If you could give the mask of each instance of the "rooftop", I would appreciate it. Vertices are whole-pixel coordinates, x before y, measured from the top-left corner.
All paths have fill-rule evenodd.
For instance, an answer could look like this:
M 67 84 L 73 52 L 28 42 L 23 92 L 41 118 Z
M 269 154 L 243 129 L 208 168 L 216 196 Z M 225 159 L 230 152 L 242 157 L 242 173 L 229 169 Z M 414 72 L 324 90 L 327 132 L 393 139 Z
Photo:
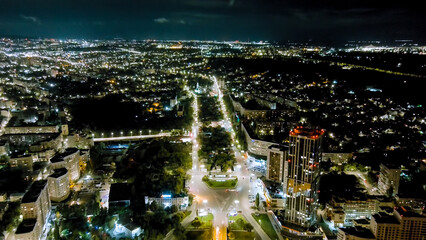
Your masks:
M 125 183 L 116 183 L 111 185 L 109 197 L 109 201 L 111 202 L 118 201 L 130 200 L 130 192 L 129 185 L 128 185 Z
M 374 235 L 371 231 L 371 230 L 367 228 L 357 227 L 350 227 L 346 228 L 340 228 L 340 230 L 347 234 L 361 238 L 366 239 L 376 239 Z
M 379 212 L 379 213 L 372 215 L 372 217 L 377 223 L 382 224 L 400 224 L 400 223 L 396 217 L 392 215 L 390 215 L 384 212 Z
M 37 222 L 37 220 L 35 219 L 26 219 L 21 222 L 16 231 L 15 234 L 22 234 L 27 233 L 33 231 L 34 228 Z
M 402 206 L 395 209 L 401 217 L 407 217 L 426 218 L 426 216 L 423 216 L 414 212 L 411 208 Z
M 355 219 L 352 221 L 356 224 L 361 224 L 365 225 L 370 223 L 370 222 L 369 220 L 364 218 L 359 218 L 361 219 Z
M 62 176 L 66 174 L 67 174 L 68 170 L 65 168 L 58 168 L 60 169 L 56 169 L 53 171 L 55 172 L 50 175 L 48 176 L 52 178 L 57 178 Z
M 22 199 L 22 203 L 28 203 L 35 202 L 38 198 L 45 186 L 46 186 L 47 182 L 46 180 L 38 180 L 40 181 L 35 181 L 31 186 L 29 190 L 27 191 Z
M 64 157 L 66 157 L 77 152 L 78 151 L 80 151 L 76 148 L 67 148 L 65 151 L 65 152 L 57 154 L 51 159 L 49 160 L 53 163 L 54 163 L 58 162 L 63 161 Z
M 272 150 L 277 149 L 281 151 L 286 151 L 288 150 L 288 146 L 281 145 L 275 144 L 271 145 L 268 147 L 268 148 Z
M 312 139 L 316 139 L 323 135 L 325 131 L 324 129 L 318 129 L 306 128 L 302 126 L 298 126 L 291 131 L 290 130 L 290 135 L 293 136 L 302 136 L 312 138 Z

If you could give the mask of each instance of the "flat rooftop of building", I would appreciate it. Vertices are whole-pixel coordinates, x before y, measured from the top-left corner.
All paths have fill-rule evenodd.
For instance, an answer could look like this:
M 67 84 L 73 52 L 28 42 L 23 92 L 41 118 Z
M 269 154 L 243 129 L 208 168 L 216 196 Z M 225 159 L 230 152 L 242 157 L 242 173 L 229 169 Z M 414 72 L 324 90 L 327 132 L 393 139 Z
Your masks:
M 43 121 L 37 121 L 33 123 L 31 122 L 26 122 L 20 121 L 21 119 L 15 116 L 13 116 L 9 121 L 6 127 L 47 127 L 54 126 L 58 125 L 55 123 L 51 123 Z
M 318 129 L 310 128 L 302 126 L 298 126 L 291 131 L 290 130 L 290 135 L 293 136 L 301 136 L 308 137 L 313 139 L 317 139 L 319 136 L 323 135 L 325 131 L 322 129 Z
M 272 149 L 279 149 L 281 151 L 287 151 L 289 147 L 284 145 L 274 144 L 272 145 L 271 145 L 267 148 Z
M 11 159 L 16 158 L 21 158 L 31 156 L 31 154 L 29 154 L 24 151 L 20 151 L 16 152 L 13 152 L 10 156 Z
M 383 206 L 379 208 L 384 212 L 389 213 L 387 214 L 392 214 L 394 210 L 394 208 L 386 206 Z
M 413 211 L 410 207 L 405 206 L 401 206 L 397 208 L 396 207 L 396 211 L 403 217 L 411 217 L 422 218 L 426 218 L 426 216 L 423 216 Z
M 59 169 L 55 169 L 54 171 L 55 172 L 50 175 L 47 177 L 56 178 L 60 177 L 64 175 L 69 171 L 65 168 L 57 168 Z
M 63 161 L 64 157 L 68 157 L 67 156 L 75 153 L 80 150 L 76 149 L 78 148 L 67 148 L 65 151 L 65 152 L 57 154 L 52 158 L 49 160 L 53 163 L 54 163 L 58 162 Z
M 359 218 L 361 219 L 355 219 L 352 221 L 356 224 L 365 225 L 370 223 L 370 222 L 369 220 L 364 218 Z
M 372 217 L 377 223 L 388 224 L 398 224 L 400 223 L 396 217 L 392 215 L 390 215 L 384 212 L 379 212 L 379 213 L 372 215 Z
M 119 201 L 130 200 L 130 188 L 128 184 L 124 183 L 113 183 L 115 184 L 111 184 L 109 196 L 109 202 Z
M 33 231 L 34 228 L 37 222 L 37 220 L 35 219 L 26 219 L 21 222 L 16 231 L 15 234 L 22 234 L 27 233 Z
M 31 186 L 29 190 L 27 191 L 22 199 L 22 203 L 28 203 L 35 202 L 38 198 L 41 193 L 42 189 L 46 186 L 47 182 L 47 180 L 38 180 L 40 181 L 35 181 Z
M 346 228 L 340 228 L 340 230 L 350 235 L 365 239 L 376 239 L 374 235 L 371 231 L 370 229 L 361 227 L 350 227 Z

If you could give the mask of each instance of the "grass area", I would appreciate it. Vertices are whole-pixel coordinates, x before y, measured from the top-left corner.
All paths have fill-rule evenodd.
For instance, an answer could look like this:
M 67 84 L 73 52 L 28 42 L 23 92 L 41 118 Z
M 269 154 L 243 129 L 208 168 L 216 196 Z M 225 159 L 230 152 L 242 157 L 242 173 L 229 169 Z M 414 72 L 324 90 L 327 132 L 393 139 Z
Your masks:
M 209 213 L 208 215 L 204 216 L 199 216 L 198 218 L 201 222 L 201 226 L 197 229 L 208 229 L 212 227 L 213 219 L 213 214 Z M 188 227 L 188 229 L 196 229 L 191 223 Z
M 234 234 L 235 238 L 235 240 L 253 240 L 255 237 L 255 233 L 253 232 L 247 232 L 233 231 L 232 233 Z
M 202 228 L 210 228 L 212 227 L 213 219 L 213 214 L 209 213 L 208 215 L 200 217 L 199 218 L 202 223 L 201 229 Z
M 216 189 L 220 189 L 235 188 L 237 184 L 238 180 L 239 179 L 229 180 L 219 181 L 215 180 L 211 180 L 207 178 L 206 179 L 206 175 L 204 178 L 203 176 L 203 181 L 211 188 Z
M 186 237 L 187 239 L 196 240 L 200 240 L 211 239 L 213 238 L 211 230 L 207 230 L 203 231 L 187 231 L 186 233 Z
M 230 216 L 229 219 L 229 225 L 231 230 L 244 230 L 244 224 L 247 224 L 247 222 L 245 218 L 240 214 L 239 214 L 235 216 Z M 240 219 L 242 220 L 239 220 Z
M 267 214 L 259 214 L 259 216 L 257 216 L 254 214 L 252 214 L 253 217 L 256 221 L 270 238 L 273 240 L 278 239 L 278 237 L 273 226 L 268 217 Z

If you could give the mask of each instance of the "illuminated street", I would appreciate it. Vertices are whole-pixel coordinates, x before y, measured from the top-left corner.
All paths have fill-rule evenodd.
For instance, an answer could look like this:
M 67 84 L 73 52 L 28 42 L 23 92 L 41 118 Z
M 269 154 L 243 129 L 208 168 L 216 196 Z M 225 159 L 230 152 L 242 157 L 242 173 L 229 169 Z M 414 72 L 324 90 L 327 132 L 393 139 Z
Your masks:
M 213 226 L 215 239 L 226 239 L 226 229 L 228 225 L 228 215 L 231 210 L 241 211 L 247 220 L 254 228 L 260 239 L 270 239 L 255 221 L 251 215 L 253 211 L 250 207 L 248 199 L 248 194 L 256 194 L 258 190 L 253 184 L 250 184 L 250 174 L 245 163 L 244 159 L 234 145 L 233 149 L 237 162 L 237 166 L 231 174 L 238 176 L 238 183 L 235 189 L 225 190 L 215 190 L 211 189 L 202 181 L 202 177 L 208 173 L 204 166 L 200 165 L 198 157 L 198 151 L 200 147 L 197 141 L 197 138 L 200 125 L 198 118 L 197 96 L 193 93 L 194 101 L 194 123 L 192 135 L 193 139 L 193 149 L 192 153 L 193 163 L 193 167 L 189 174 L 192 176 L 190 184 L 190 192 L 196 196 L 194 199 L 198 204 L 199 208 L 199 212 L 211 212 L 214 216 L 214 221 Z M 229 127 L 232 132 L 232 140 L 234 140 L 234 134 L 232 130 L 230 121 L 227 117 L 225 106 L 223 102 L 221 90 L 219 88 L 215 77 L 211 77 L 215 87 L 213 91 L 218 92 L 221 110 L 226 119 L 224 121 L 224 125 Z

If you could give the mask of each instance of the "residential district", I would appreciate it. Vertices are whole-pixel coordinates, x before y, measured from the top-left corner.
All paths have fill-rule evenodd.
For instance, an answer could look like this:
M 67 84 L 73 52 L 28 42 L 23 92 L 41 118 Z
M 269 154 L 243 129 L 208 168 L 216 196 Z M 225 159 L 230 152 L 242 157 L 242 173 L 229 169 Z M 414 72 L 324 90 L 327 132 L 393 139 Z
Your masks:
M 340 47 L 326 47 L 309 43 L 227 42 L 205 41 L 165 41 L 18 39 L 1 38 L 0 43 L 0 239 L 12 240 L 43 239 L 326 239 L 352 240 L 369 239 L 387 240 L 392 239 L 421 240 L 426 238 L 426 153 L 424 91 L 422 83 L 426 76 L 426 48 L 409 41 L 387 43 L 379 42 L 350 42 Z

